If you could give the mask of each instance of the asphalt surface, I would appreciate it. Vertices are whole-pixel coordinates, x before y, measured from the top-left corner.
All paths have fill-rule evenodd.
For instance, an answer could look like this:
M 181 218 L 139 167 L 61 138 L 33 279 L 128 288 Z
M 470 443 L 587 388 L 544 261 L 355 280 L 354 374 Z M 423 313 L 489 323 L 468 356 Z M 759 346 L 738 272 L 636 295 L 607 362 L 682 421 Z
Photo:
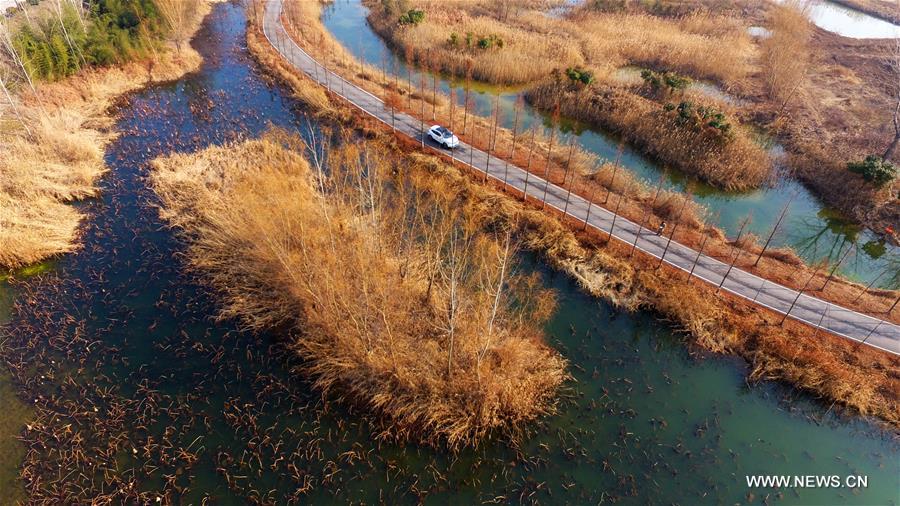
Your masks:
M 754 303 L 826 331 L 895 354 L 900 354 L 900 326 L 853 311 L 769 281 L 708 256 L 688 247 L 636 224 L 537 176 L 461 142 L 452 152 L 441 149 L 428 138 L 427 130 L 431 125 L 406 114 L 395 112 L 392 123 L 391 112 L 380 99 L 325 68 L 299 47 L 287 34 L 279 19 L 283 0 L 268 0 L 263 22 L 265 36 L 277 51 L 293 66 L 371 116 L 395 128 L 397 132 L 420 142 L 424 137 L 426 147 L 447 155 L 482 172 L 487 172 L 487 176 L 517 189 L 598 230 L 608 234 L 612 227 L 612 235 L 627 244 L 637 243 L 637 248 L 690 275 Z

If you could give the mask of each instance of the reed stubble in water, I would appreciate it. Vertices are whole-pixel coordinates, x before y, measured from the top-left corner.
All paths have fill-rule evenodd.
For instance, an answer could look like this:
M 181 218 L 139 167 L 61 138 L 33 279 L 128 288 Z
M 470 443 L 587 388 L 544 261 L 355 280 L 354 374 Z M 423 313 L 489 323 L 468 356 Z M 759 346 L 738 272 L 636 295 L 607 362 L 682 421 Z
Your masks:
M 536 278 L 514 272 L 512 230 L 505 226 L 485 227 L 481 208 L 422 172 L 406 172 L 377 141 L 345 142 L 335 148 L 314 139 L 310 144 L 276 131 L 260 140 L 208 149 L 196 155 L 176 155 L 154 161 L 153 186 L 162 201 L 161 213 L 187 240 L 189 262 L 223 297 L 222 317 L 237 318 L 249 329 L 288 328 L 292 346 L 305 361 L 303 368 L 322 390 L 347 397 L 389 420 L 381 436 L 415 439 L 455 447 L 475 444 L 494 432 L 515 437 L 526 423 L 554 410 L 555 391 L 566 378 L 565 361 L 541 340 L 541 324 L 553 312 L 553 294 L 540 288 Z M 312 165 L 299 153 L 306 152 Z

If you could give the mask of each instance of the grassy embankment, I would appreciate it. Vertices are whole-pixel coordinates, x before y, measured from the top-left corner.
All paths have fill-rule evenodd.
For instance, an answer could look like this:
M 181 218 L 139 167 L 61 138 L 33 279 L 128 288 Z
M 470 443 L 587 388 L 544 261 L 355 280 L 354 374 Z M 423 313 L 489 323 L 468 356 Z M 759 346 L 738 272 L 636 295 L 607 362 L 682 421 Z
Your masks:
M 419 24 L 399 23 L 397 3 L 379 4 L 370 1 L 372 27 L 409 58 L 429 68 L 499 84 L 518 83 L 542 83 L 527 94 L 529 101 L 545 111 L 559 111 L 565 116 L 596 124 L 614 131 L 656 159 L 724 189 L 743 189 L 760 186 L 771 173 L 771 162 L 765 152 L 731 114 L 727 135 L 706 126 L 707 120 L 683 122 L 675 112 L 663 110 L 666 103 L 690 102 L 695 110 L 704 107 L 728 114 L 730 108 L 697 94 L 652 92 L 618 82 L 615 74 L 620 67 L 637 66 L 671 70 L 727 84 L 740 84 L 751 71 L 752 46 L 742 26 L 728 15 L 700 13 L 669 20 L 644 13 L 601 13 L 582 8 L 568 18 L 548 20 L 543 12 L 526 8 L 513 16 L 490 2 L 462 2 L 456 10 L 431 9 L 425 4 L 410 4 L 426 13 Z M 587 82 L 571 81 L 562 71 L 579 68 L 591 74 Z
M 884 20 L 890 21 L 895 24 L 900 24 L 900 10 L 896 0 L 831 0 L 834 2 Z
M 177 155 L 154 162 L 153 185 L 162 202 L 162 215 L 187 238 L 189 263 L 224 295 L 223 317 L 237 317 L 251 330 L 286 328 L 308 374 L 324 392 L 348 398 L 390 420 L 383 431 L 385 436 L 445 442 L 451 447 L 475 444 L 493 432 L 514 436 L 525 423 L 553 409 L 555 391 L 565 378 L 565 360 L 541 342 L 541 323 L 553 312 L 553 295 L 538 286 L 536 278 L 517 275 L 513 269 L 513 244 L 504 226 L 486 229 L 484 211 L 421 171 L 407 171 L 390 151 L 375 142 L 353 143 L 348 140 L 328 149 L 324 164 L 311 167 L 302 156 L 308 151 L 299 138 L 273 132 L 259 140 L 208 149 L 195 155 Z
M 772 131 L 788 149 L 789 163 L 800 179 L 827 203 L 858 222 L 896 241 L 900 238 L 900 200 L 896 183 L 879 186 L 848 170 L 848 163 L 883 153 L 894 135 L 890 116 L 896 105 L 896 85 L 900 69 L 891 69 L 896 51 L 890 41 L 853 41 L 814 28 L 799 10 L 801 5 L 741 4 L 727 6 L 698 0 L 662 4 L 635 2 L 588 2 L 563 19 L 550 20 L 523 1 L 510 9 L 487 2 L 461 2 L 451 11 L 432 9 L 423 2 L 407 2 L 403 8 L 421 9 L 425 14 L 420 24 L 397 23 L 397 2 L 370 2 L 372 27 L 409 58 L 425 54 L 433 65 L 462 76 L 469 68 L 491 82 L 533 81 L 533 66 L 515 65 L 523 48 L 544 48 L 546 39 L 567 50 L 545 51 L 538 56 L 560 70 L 582 64 L 596 79 L 587 90 L 569 97 L 584 100 L 589 96 L 597 105 L 585 109 L 573 104 L 560 104 L 571 115 L 618 132 L 657 159 L 724 188 L 748 188 L 766 181 L 769 163 L 744 128 L 735 128 L 730 143 L 709 142 L 709 129 L 702 133 L 687 122 L 673 127 L 671 119 L 640 98 L 658 98 L 616 81 L 615 69 L 629 64 L 674 72 L 697 79 L 707 79 L 746 99 L 744 104 L 724 104 L 698 94 L 685 93 L 696 111 L 700 106 L 717 108 L 734 128 L 749 122 Z M 508 37 L 501 46 L 493 42 L 487 49 L 477 44 L 451 43 L 451 35 L 472 33 L 475 40 Z M 532 94 L 536 104 L 553 110 L 559 103 L 559 95 L 548 97 L 547 85 Z M 767 26 L 774 34 L 771 38 L 752 41 L 746 31 L 750 24 Z M 668 97 L 675 105 L 686 99 Z M 504 73 L 513 71 L 519 79 Z
M 15 269 L 77 248 L 79 224 L 84 214 L 67 203 L 97 194 L 96 181 L 106 169 L 103 158 L 104 147 L 115 134 L 109 130 L 113 120 L 108 110 L 118 96 L 152 82 L 171 80 L 200 66 L 200 56 L 185 43 L 196 30 L 210 6 L 206 1 L 145 0 L 128 4 L 100 2 L 95 13 L 78 12 L 67 3 L 60 15 L 55 9 L 37 9 L 26 16 L 21 11 L 2 26 L 4 43 L 0 65 L 5 90 L 0 149 L 0 268 Z
M 727 240 L 721 231 L 704 223 L 705 210 L 693 203 L 689 197 L 677 192 L 657 191 L 630 176 L 628 172 L 608 163 L 595 167 L 585 161 L 572 164 L 571 170 L 565 171 L 566 148 L 557 139 L 552 152 L 554 160 L 549 166 L 544 165 L 548 146 L 545 139 L 532 153 L 522 145 L 529 141 L 531 133 L 519 131 L 514 146 L 512 132 L 499 128 L 493 155 L 508 160 L 562 186 L 571 188 L 573 192 L 613 210 L 635 222 L 654 228 L 663 219 L 671 226 L 678 223 L 676 240 L 696 248 L 703 247 L 704 253 L 787 286 L 798 288 L 805 286 L 818 297 L 882 318 L 900 322 L 900 316 L 883 314 L 896 298 L 896 292 L 885 290 L 864 291 L 862 286 L 836 277 L 829 280 L 830 268 L 821 265 L 807 266 L 789 248 L 768 249 L 760 256 L 761 247 L 753 234 L 745 234 L 738 243 Z M 405 91 L 410 89 L 416 98 L 421 92 L 415 86 L 383 73 L 380 69 L 361 64 L 334 40 L 319 20 L 321 5 L 315 2 L 290 3 L 285 24 L 292 25 L 297 42 L 327 65 L 377 96 L 390 98 L 396 90 Z M 432 110 L 428 101 L 432 98 L 425 87 L 424 102 L 404 95 L 393 102 L 397 108 L 418 116 L 425 110 L 426 121 L 431 121 L 433 110 L 438 122 L 449 125 L 469 125 L 462 139 L 484 149 L 492 118 L 466 118 L 461 108 L 454 109 L 451 116 L 445 97 L 435 94 L 437 106 Z M 284 61 L 272 52 L 256 30 L 248 32 L 248 46 L 265 67 L 272 69 L 294 89 L 297 96 L 319 110 L 328 97 L 321 87 L 290 70 Z M 333 116 L 347 120 L 347 110 L 327 105 Z M 262 12 L 260 6 L 250 12 Z
M 895 181 L 878 185 L 847 169 L 849 162 L 858 162 L 871 155 L 881 158 L 894 135 L 892 116 L 900 99 L 900 47 L 893 41 L 847 39 L 814 27 L 800 10 L 786 6 L 770 8 L 767 24 L 773 36 L 761 42 L 762 69 L 758 94 L 754 97 L 756 114 L 761 124 L 771 129 L 786 148 L 789 164 L 798 178 L 826 202 L 848 216 L 896 242 L 900 239 L 900 185 Z M 900 152 L 887 156 L 894 166 L 900 165 Z
M 685 332 L 693 344 L 718 353 L 736 353 L 751 363 L 750 380 L 767 379 L 785 381 L 807 391 L 829 403 L 845 406 L 859 413 L 876 416 L 895 427 L 900 425 L 900 361 L 895 357 L 789 320 L 780 326 L 780 316 L 733 298 L 713 293 L 715 289 L 695 280 L 686 280 L 684 273 L 655 268 L 657 261 L 638 255 L 628 259 L 629 247 L 580 230 L 580 224 L 563 222 L 498 190 L 475 182 L 456 167 L 433 156 L 416 153 L 414 145 L 389 135 L 383 142 L 392 145 L 396 156 L 412 160 L 407 170 L 424 172 L 426 179 L 443 181 L 441 185 L 458 192 L 458 202 L 473 202 L 484 209 L 479 215 L 495 227 L 498 222 L 513 224 L 523 246 L 543 255 L 550 264 L 574 277 L 591 294 L 605 298 L 618 307 L 625 309 L 650 308 Z M 279 78 L 304 88 L 313 89 L 316 84 L 276 63 L 280 60 L 255 29 L 248 31 L 249 46 L 255 56 Z M 346 108 L 337 117 L 353 119 L 355 127 L 362 128 L 371 136 L 378 136 L 387 129 L 364 115 L 355 115 Z M 341 102 L 334 100 L 329 107 L 342 109 Z

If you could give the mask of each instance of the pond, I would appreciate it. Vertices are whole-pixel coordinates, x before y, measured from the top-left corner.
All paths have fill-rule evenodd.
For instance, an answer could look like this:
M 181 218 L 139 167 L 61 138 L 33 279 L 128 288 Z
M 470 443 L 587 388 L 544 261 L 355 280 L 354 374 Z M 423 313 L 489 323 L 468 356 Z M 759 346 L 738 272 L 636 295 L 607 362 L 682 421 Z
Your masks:
M 709 220 L 724 229 L 730 237 L 734 237 L 746 216 L 753 216 L 748 228 L 759 237 L 767 237 L 784 206 L 791 202 L 784 222 L 772 242 L 776 246 L 788 245 L 794 248 L 800 256 L 812 263 L 826 258 L 836 262 L 851 245 L 855 250 L 844 260 L 840 271 L 849 278 L 866 282 L 876 280 L 876 286 L 893 287 L 900 283 L 900 248 L 887 244 L 871 231 L 853 224 L 822 204 L 813 194 L 797 181 L 781 176 L 773 186 L 744 192 L 723 192 L 674 170 L 668 170 L 666 187 L 683 191 L 690 190 L 694 199 L 709 210 Z M 368 11 L 359 0 L 335 0 L 324 9 L 323 22 L 338 41 L 359 59 L 379 68 L 386 66 L 388 72 L 404 77 L 411 73 L 413 82 L 419 82 L 420 70 L 407 66 L 370 27 L 366 19 Z M 511 129 L 515 120 L 514 107 L 525 91 L 523 87 L 512 88 L 479 84 L 471 86 L 475 112 L 489 117 L 496 99 L 500 101 L 502 125 Z M 559 127 L 564 134 L 574 136 L 583 148 L 607 160 L 616 160 L 621 142 L 616 136 L 578 121 L 562 118 Z M 638 177 L 655 185 L 663 171 L 661 166 L 630 147 L 624 146 L 621 156 L 622 165 Z M 519 125 L 551 125 L 549 116 L 525 103 Z M 464 83 L 459 79 L 438 75 L 438 88 L 447 95 L 453 89 L 461 105 L 465 99 Z
M 520 269 L 537 271 L 560 295 L 560 309 L 546 328 L 549 342 L 568 358 L 572 375 L 557 414 L 543 419 L 516 449 L 495 440 L 456 455 L 418 445 L 378 441 L 376 426 L 360 413 L 341 404 L 323 403 L 320 394 L 291 369 L 299 365 L 274 334 L 251 335 L 215 318 L 215 298 L 183 271 L 181 245 L 158 219 L 147 183 L 148 161 L 171 150 L 186 151 L 258 135 L 272 125 L 305 131 L 307 119 L 288 91 L 266 80 L 246 53 L 244 12 L 237 3 L 220 3 L 204 25 L 195 43 L 206 59 L 201 70 L 178 81 L 134 93 L 120 103 L 116 128 L 121 134 L 107 149 L 108 171 L 100 198 L 83 204 L 90 217 L 83 235 L 84 248 L 55 262 L 49 271 L 19 281 L 10 292 L 19 301 L 0 330 L 11 348 L 3 353 L 21 366 L 17 378 L 29 379 L 23 395 L 41 398 L 40 409 L 53 409 L 43 429 L 68 434 L 64 444 L 73 446 L 77 432 L 81 452 L 122 482 L 159 495 L 162 503 L 244 504 L 269 497 L 281 504 L 305 483 L 314 484 L 302 502 L 415 504 L 419 502 L 466 504 L 486 502 L 596 503 L 618 499 L 624 504 L 670 503 L 714 504 L 769 501 L 784 504 L 889 504 L 898 500 L 900 447 L 893 434 L 859 417 L 849 417 L 783 385 L 767 382 L 748 386 L 743 361 L 691 352 L 678 334 L 646 313 L 624 314 L 580 292 L 569 278 L 550 271 L 525 254 Z M 745 474 L 867 475 L 867 488 L 748 489 Z M 100 470 L 79 460 L 76 468 L 55 449 L 61 445 L 46 437 L 43 476 L 58 480 L 57 462 L 73 472 L 62 481 L 98 493 L 97 486 L 81 476 Z M 177 449 L 196 455 L 190 462 Z
M 845 37 L 861 39 L 880 38 L 900 38 L 900 26 L 839 4 L 835 2 L 814 0 L 810 2 L 808 15 L 813 23 L 823 29 Z

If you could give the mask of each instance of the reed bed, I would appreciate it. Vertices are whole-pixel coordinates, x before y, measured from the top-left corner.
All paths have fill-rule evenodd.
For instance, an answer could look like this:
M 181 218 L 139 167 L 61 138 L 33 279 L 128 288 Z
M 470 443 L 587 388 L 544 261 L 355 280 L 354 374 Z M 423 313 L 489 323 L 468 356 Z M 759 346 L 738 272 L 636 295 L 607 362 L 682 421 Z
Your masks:
M 79 225 L 84 213 L 68 203 L 97 195 L 96 180 L 107 170 L 103 159 L 104 147 L 115 136 L 109 129 L 114 121 L 108 110 L 117 97 L 152 82 L 172 80 L 200 66 L 201 58 L 197 52 L 188 47 L 178 52 L 167 50 L 158 52 L 153 59 L 107 68 L 88 68 L 62 81 L 51 83 L 36 83 L 35 91 L 23 86 L 1 109 L 5 117 L 14 118 L 0 134 L 0 268 L 15 269 L 77 248 Z M 199 29 L 200 21 L 211 8 L 203 1 L 192 20 L 191 33 Z
M 570 170 L 566 170 L 568 150 L 555 138 L 550 166 L 544 164 L 550 141 L 537 134 L 532 164 L 528 166 L 528 144 L 532 132 L 519 132 L 516 147 L 512 149 L 512 132 L 498 128 L 493 154 L 564 187 L 571 188 L 572 192 L 609 209 L 616 209 L 620 215 L 654 230 L 664 220 L 671 226 L 679 224 L 677 240 L 696 249 L 704 245 L 704 253 L 729 263 L 734 259 L 735 249 L 721 230 L 707 225 L 707 210 L 696 204 L 689 195 L 666 191 L 657 192 L 655 185 L 637 179 L 611 162 L 599 164 L 578 149 L 574 151 Z M 817 297 L 881 318 L 896 298 L 897 292 L 887 290 L 868 290 L 856 283 L 829 274 L 830 270 L 803 263 L 790 248 L 768 249 L 763 252 L 760 245 L 749 243 L 735 261 L 735 266 L 782 284 L 799 289 L 805 283 L 798 280 L 814 278 L 809 287 L 826 287 L 815 291 Z M 379 96 L 389 96 L 399 90 L 400 99 L 393 101 L 396 108 L 416 116 L 421 114 L 422 109 L 415 99 L 408 105 L 404 94 L 411 89 L 417 94 L 416 86 L 398 78 L 383 80 L 382 70 L 357 62 L 341 45 L 336 43 L 318 20 L 320 5 L 315 2 L 291 3 L 284 23 L 293 29 L 295 38 L 305 49 L 360 86 Z M 463 113 L 458 106 L 451 117 L 445 101 L 438 95 L 436 110 L 437 122 L 454 126 L 465 140 L 485 150 L 492 118 L 468 116 L 468 128 L 462 133 L 459 128 L 463 121 Z M 253 42 L 261 38 L 258 29 L 248 30 L 249 46 L 255 57 L 288 85 L 314 89 L 316 85 L 312 80 L 283 65 L 268 66 L 281 59 L 268 44 Z M 372 135 L 385 131 L 338 101 L 331 101 L 331 117 L 348 125 L 360 126 Z M 891 321 L 900 321 L 896 315 L 885 316 Z M 251 15 L 262 11 L 251 7 Z M 406 149 L 415 148 L 407 142 Z
M 346 397 L 389 420 L 384 436 L 445 444 L 452 448 L 474 444 L 495 433 L 515 438 L 526 423 L 554 410 L 554 394 L 566 377 L 564 360 L 541 340 L 541 326 L 555 307 L 552 293 L 540 287 L 536 277 L 518 274 L 513 267 L 513 241 L 510 228 L 478 226 L 485 219 L 480 208 L 423 171 L 407 172 L 384 145 L 371 141 L 362 144 L 345 141 L 339 146 L 308 145 L 296 137 L 274 131 L 259 140 L 208 149 L 194 155 L 176 155 L 155 161 L 152 183 L 162 202 L 161 215 L 177 228 L 187 243 L 187 261 L 223 297 L 222 317 L 237 318 L 249 329 L 287 328 L 294 349 L 305 360 L 303 368 L 324 392 Z M 314 161 L 311 167 L 300 153 L 304 152 Z
M 731 130 L 731 135 L 726 138 L 714 129 L 706 126 L 683 125 L 678 123 L 675 111 L 667 111 L 657 102 L 616 88 L 599 85 L 583 87 L 549 81 L 529 90 L 526 95 L 529 102 L 542 109 L 558 108 L 565 116 L 601 125 L 619 134 L 630 143 L 641 148 L 649 155 L 686 173 L 726 190 L 740 190 L 758 187 L 771 177 L 772 163 L 764 149 L 739 127 Z
M 514 223 L 522 245 L 543 256 L 554 267 L 572 276 L 587 292 L 606 299 L 618 307 L 629 310 L 648 307 L 685 332 L 698 347 L 719 353 L 734 353 L 746 358 L 752 367 L 750 379 L 781 380 L 860 413 L 875 415 L 895 427 L 900 423 L 900 381 L 893 372 L 900 364 L 897 358 L 792 321 L 779 325 L 781 317 L 726 295 L 714 294 L 714 289 L 696 280 L 687 280 L 684 273 L 656 267 L 658 260 L 646 258 L 639 252 L 632 255 L 630 246 L 607 240 L 605 235 L 581 231 L 581 223 L 572 223 L 477 182 L 457 168 L 431 155 L 416 153 L 399 138 L 392 141 L 414 162 L 409 170 L 424 170 L 428 178 L 458 189 L 461 198 L 485 209 L 481 216 L 492 217 L 487 223 Z M 683 204 L 691 198 L 679 193 L 656 193 L 609 164 L 576 180 L 574 191 L 596 199 L 612 188 L 606 199 L 616 199 L 617 192 L 629 195 L 619 212 L 633 220 L 655 227 L 660 217 L 646 214 L 651 207 L 664 216 L 676 216 L 670 223 L 684 222 L 676 239 L 686 244 L 701 244 L 705 235 L 710 237 L 704 252 L 720 259 L 734 260 L 735 251 L 720 230 L 703 225 L 702 211 Z M 824 286 L 827 273 L 803 264 L 792 250 L 782 248 L 765 251 L 758 266 L 754 266 L 755 254 L 738 255 L 735 265 L 790 286 L 811 276 Z M 836 278 L 825 289 L 815 290 L 817 296 L 866 313 L 889 307 L 898 294 L 890 291 L 865 291 L 861 286 Z M 762 249 L 749 240 L 740 241 L 754 253 Z M 372 136 L 383 130 L 369 125 L 365 130 Z M 310 50 L 328 46 L 307 41 Z M 562 173 L 550 175 L 554 181 L 561 179 Z M 372 81 L 359 79 L 365 85 Z M 886 315 L 893 322 L 897 317 Z
M 605 299 L 622 310 L 649 309 L 683 332 L 691 344 L 712 352 L 736 354 L 745 358 L 751 367 L 748 379 L 785 381 L 831 403 L 844 406 L 860 414 L 876 416 L 894 427 L 900 426 L 900 380 L 894 372 L 900 365 L 900 359 L 890 354 L 867 347 L 790 320 L 780 325 L 781 316 L 753 306 L 745 301 L 716 293 L 714 288 L 673 269 L 657 268 L 658 260 L 630 252 L 630 245 L 606 241 L 606 235 L 582 231 L 577 224 L 569 223 L 472 181 L 453 167 L 426 155 L 414 153 L 407 155 L 418 161 L 412 168 L 424 169 L 432 178 L 443 180 L 486 209 L 484 215 L 493 217 L 492 222 L 515 223 L 523 246 L 539 254 L 553 267 L 572 276 L 586 292 Z M 789 252 L 774 250 L 772 257 L 790 256 Z
M 586 6 L 563 18 L 548 18 L 544 12 L 548 7 L 547 3 L 524 2 L 506 2 L 502 5 L 481 1 L 454 2 L 449 6 L 438 9 L 424 2 L 409 2 L 404 6 L 425 11 L 424 21 L 414 25 L 398 23 L 399 11 L 395 4 L 370 1 L 365 2 L 370 9 L 369 20 L 375 30 L 412 61 L 421 61 L 430 67 L 462 77 L 469 74 L 476 79 L 498 84 L 522 84 L 544 79 L 552 69 L 583 65 L 599 69 L 601 76 L 625 65 L 642 65 L 675 70 L 701 78 L 728 84 L 740 83 L 754 71 L 755 49 L 742 21 L 737 16 L 700 11 L 674 18 L 657 17 L 641 12 L 600 12 Z M 487 48 L 478 45 L 479 40 L 493 36 L 502 41 L 502 48 L 494 42 Z

